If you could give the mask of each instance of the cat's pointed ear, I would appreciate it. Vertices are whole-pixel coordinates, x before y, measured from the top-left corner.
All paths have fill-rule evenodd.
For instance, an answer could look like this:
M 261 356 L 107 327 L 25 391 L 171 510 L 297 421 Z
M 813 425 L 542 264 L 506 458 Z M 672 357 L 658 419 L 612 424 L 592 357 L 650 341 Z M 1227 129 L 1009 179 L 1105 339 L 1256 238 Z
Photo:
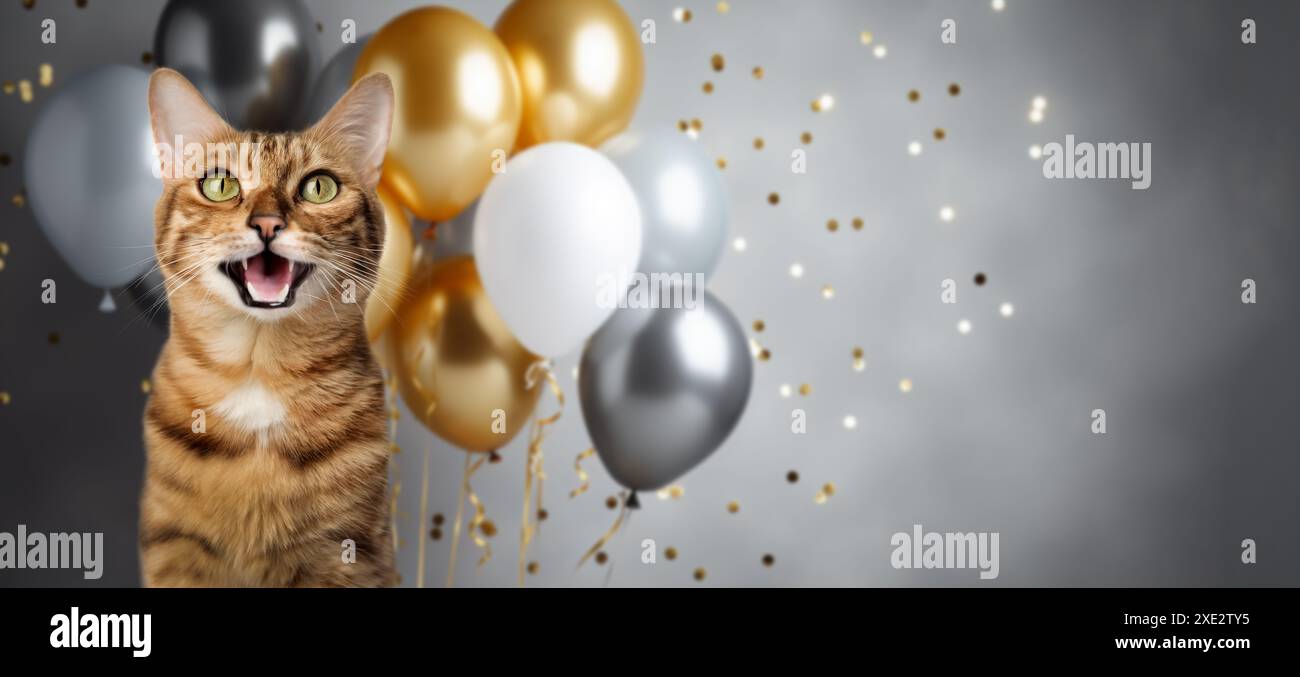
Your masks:
M 178 137 L 183 144 L 208 142 L 224 133 L 231 131 L 229 126 L 210 106 L 199 91 L 180 72 L 167 68 L 160 68 L 153 73 L 150 79 L 148 96 L 151 124 L 155 143 L 171 145 L 177 142 Z
M 311 130 L 316 133 L 346 145 L 357 160 L 362 181 L 372 188 L 377 186 L 390 135 L 392 115 L 394 108 L 394 91 L 388 76 L 381 73 L 373 73 L 357 81 L 348 91 Z

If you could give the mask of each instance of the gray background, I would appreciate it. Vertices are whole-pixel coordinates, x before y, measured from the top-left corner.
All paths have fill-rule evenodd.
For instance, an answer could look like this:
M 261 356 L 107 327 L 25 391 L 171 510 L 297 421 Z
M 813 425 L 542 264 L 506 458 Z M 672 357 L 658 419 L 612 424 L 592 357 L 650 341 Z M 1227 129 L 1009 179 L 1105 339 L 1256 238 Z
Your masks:
M 734 0 L 724 16 L 709 2 L 691 2 L 692 22 L 672 21 L 673 2 L 627 2 L 630 16 L 658 23 L 636 127 L 700 118 L 700 144 L 727 159 L 733 236 L 747 239 L 747 251 L 728 250 L 710 286 L 746 325 L 762 318 L 771 361 L 758 363 L 751 401 L 739 428 L 713 458 L 683 478 L 684 497 L 664 502 L 649 494 L 603 565 L 573 566 L 615 516 L 603 503 L 617 489 L 592 459 L 592 491 L 572 501 L 574 455 L 587 446 L 568 355 L 557 368 L 570 403 L 545 445 L 549 518 L 529 555 L 541 564 L 533 585 L 694 585 L 693 568 L 709 571 L 703 585 L 1294 585 L 1300 582 L 1296 357 L 1298 92 L 1293 71 L 1300 55 L 1300 4 L 1289 2 L 1077 2 L 1010 0 L 1000 14 L 985 2 L 791 2 Z M 107 554 L 102 585 L 136 585 L 136 499 L 142 472 L 140 379 L 148 375 L 164 336 L 131 313 L 98 314 L 99 292 L 78 282 L 11 196 L 21 189 L 22 148 L 30 124 L 50 92 L 38 87 L 34 104 L 0 97 L 0 149 L 14 160 L 0 171 L 0 238 L 12 247 L 0 277 L 0 387 L 14 398 L 0 410 L 0 530 L 104 531 Z M 140 63 L 163 2 L 41 1 L 29 12 L 12 0 L 0 7 L 3 80 L 35 79 L 40 62 L 53 63 L 57 83 L 100 62 Z M 452 517 L 463 458 L 404 415 L 399 429 L 404 583 L 414 584 L 417 538 L 429 525 L 418 509 L 421 454 L 431 447 L 430 511 Z M 1082 140 L 1153 143 L 1153 182 L 1148 191 L 1130 191 L 1125 181 L 1046 181 L 1026 149 L 1071 134 Z M 474 484 L 498 529 L 492 561 L 476 571 L 473 544 L 462 541 L 457 585 L 514 585 L 524 445 L 519 439 Z M 937 531 L 995 531 L 1001 533 L 1001 578 L 980 584 L 974 571 L 896 571 L 889 566 L 889 536 L 916 523 Z M 363 35 L 415 2 L 311 2 L 326 58 L 338 49 L 338 21 L 354 17 Z M 80 571 L 0 571 L 0 585 L 81 585 Z M 450 543 L 450 525 L 441 540 L 428 542 L 427 585 L 443 585 Z M 813 133 L 806 176 L 789 172 L 790 153 L 805 130 Z M 455 2 L 489 24 L 505 1 Z M 58 20 L 58 45 L 40 45 L 38 23 L 47 16 Z M 1050 103 L 1042 125 L 1027 122 L 1030 99 L 1041 93 Z M 959 304 L 942 305 L 937 292 L 945 277 L 959 281 Z M 1259 304 L 1242 305 L 1239 284 L 1249 276 L 1259 284 Z M 1241 18 L 1258 20 L 1259 45 L 1240 44 Z M 58 305 L 40 304 L 40 280 L 59 280 Z M 814 115 L 808 103 L 824 91 L 836 96 L 834 111 Z M 939 44 L 942 19 L 958 20 L 958 45 Z M 1257 539 L 1259 564 L 1240 564 L 1241 539 Z M 883 60 L 858 42 L 864 28 L 889 49 Z M 658 542 L 659 564 L 640 564 L 639 541 Z M 1107 410 L 1109 434 L 1090 434 L 1090 411 Z M 808 414 L 807 435 L 789 433 L 790 410 Z M 820 506 L 812 498 L 824 482 L 835 482 L 836 494 Z M 852 347 L 864 347 L 868 368 L 852 370 Z M 944 203 L 957 209 L 952 224 L 935 216 Z M 708 67 L 715 51 L 727 58 L 724 73 Z M 925 145 L 919 158 L 905 152 L 913 138 Z M 1015 304 L 1014 318 L 997 315 L 1002 301 Z M 974 323 L 969 336 L 954 329 L 961 317 Z M 970 283 L 978 270 L 990 276 L 984 288 Z M 806 269 L 801 280 L 786 272 L 795 261 Z

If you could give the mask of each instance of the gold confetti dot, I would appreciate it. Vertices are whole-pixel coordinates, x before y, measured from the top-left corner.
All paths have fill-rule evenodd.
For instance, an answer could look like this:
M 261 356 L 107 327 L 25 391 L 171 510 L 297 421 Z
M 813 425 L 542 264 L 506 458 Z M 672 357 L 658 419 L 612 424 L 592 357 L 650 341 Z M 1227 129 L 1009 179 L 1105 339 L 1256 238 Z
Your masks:
M 810 132 L 805 131 L 801 134 L 800 139 L 802 143 L 806 145 L 812 143 L 813 137 Z
M 806 383 L 800 385 L 799 390 L 799 394 L 803 396 L 807 396 L 811 394 L 812 388 L 810 384 Z
M 688 121 L 683 119 L 678 121 L 678 127 L 680 131 L 685 132 L 691 128 Z
M 140 388 L 141 392 L 147 394 L 151 392 L 152 386 L 150 378 L 143 378 L 140 383 Z
M 761 561 L 764 567 L 771 567 L 774 565 L 775 559 L 773 555 L 769 553 L 770 554 L 764 554 Z
M 860 217 L 854 217 L 852 220 L 852 227 L 856 230 L 862 230 L 864 226 L 864 220 Z
M 864 30 L 860 32 L 859 37 L 860 43 L 863 45 L 870 45 L 873 41 L 873 34 L 869 31 Z
M 725 66 L 725 59 L 719 52 L 712 55 L 710 62 L 712 69 L 716 72 L 720 72 L 724 70 Z
M 752 76 L 756 79 L 761 80 L 764 76 L 764 69 L 760 66 L 755 66 L 752 70 Z
M 761 361 L 765 362 L 770 361 L 771 357 L 771 353 L 769 349 L 763 347 L 759 352 L 757 357 Z
M 717 167 L 722 170 L 725 170 L 727 166 L 727 161 L 725 157 L 718 157 L 716 161 Z
M 479 526 L 479 531 L 486 537 L 490 538 L 496 535 L 497 529 L 496 525 L 490 520 L 484 520 Z
M 3 90 L 6 95 L 12 95 L 16 89 L 14 82 L 10 81 L 5 81 L 3 85 Z
M 539 509 L 536 516 L 539 521 L 543 521 L 547 520 L 549 516 L 549 512 L 545 509 Z
M 786 478 L 787 482 L 792 484 L 798 482 L 799 476 L 798 472 L 794 470 L 787 471 Z
M 153 60 L 153 56 L 150 51 L 146 51 L 141 53 L 141 62 L 147 65 L 152 64 Z
M 948 88 L 948 93 L 954 97 L 959 95 L 961 90 L 960 86 L 956 83 L 951 83 Z
M 51 64 L 47 63 L 41 63 L 38 72 L 38 81 L 41 87 L 50 87 L 53 83 L 53 68 Z
M 30 103 L 33 99 L 32 86 L 30 81 L 26 79 L 21 79 L 18 84 L 20 99 L 25 103 Z
M 665 557 L 671 561 L 676 559 L 678 555 L 678 551 L 675 547 L 669 546 L 665 551 Z
M 26 199 L 24 194 L 20 192 L 13 195 L 11 199 L 12 204 L 17 207 L 21 208 L 25 206 Z
M 824 299 L 829 300 L 833 298 L 835 293 L 833 288 L 830 284 L 826 284 L 821 288 L 821 293 Z
M 435 527 L 430 530 L 430 538 L 433 540 L 441 540 L 442 536 L 442 532 L 441 528 Z
M 698 132 L 698 131 L 702 130 L 702 121 L 698 118 L 693 118 L 690 122 L 690 128 Z
M 829 112 L 834 106 L 834 97 L 828 93 L 820 96 L 812 101 L 810 105 L 812 112 Z
M 536 575 L 539 571 L 539 563 L 536 561 L 530 561 L 527 566 L 527 572 L 531 575 Z
M 0 391 L 0 406 L 6 406 L 10 404 L 12 398 L 8 391 Z
M 80 9 L 84 9 L 87 5 L 87 1 L 89 0 L 76 0 L 76 6 Z
M 702 89 L 703 93 L 707 94 L 711 94 L 714 90 L 714 86 L 712 82 L 707 81 L 702 84 Z
M 942 128 L 936 128 L 933 133 L 934 140 L 940 141 L 946 137 L 946 131 Z
M 837 232 L 839 228 L 839 224 L 837 219 L 832 218 L 827 221 L 826 227 L 829 232 Z
M 605 503 L 607 508 L 612 510 L 618 508 L 618 499 L 614 496 L 608 496 Z
M 828 497 L 824 491 L 819 490 L 814 496 L 813 500 L 817 504 L 823 504 L 827 501 Z
M 22 0 L 22 4 L 23 8 L 29 10 L 35 7 L 35 0 Z
M 435 513 L 432 517 L 432 524 L 436 526 L 440 526 L 444 524 L 445 520 L 444 516 L 440 513 Z
M 10 252 L 10 247 L 8 243 L 0 240 L 0 256 L 7 256 Z
M 764 147 L 764 140 L 760 137 L 755 137 L 753 141 L 753 146 L 755 150 L 762 150 Z
M 780 200 L 779 194 L 775 192 L 769 193 L 767 200 L 769 204 L 774 205 L 778 205 Z
M 724 0 L 720 0 L 716 5 L 717 12 L 721 14 L 725 14 L 729 12 L 730 8 L 730 4 Z
M 705 580 L 707 574 L 705 568 L 696 568 L 693 573 L 693 576 L 696 581 L 701 581 Z
M 690 22 L 692 15 L 691 11 L 688 9 L 679 7 L 673 10 L 673 18 L 680 23 L 686 23 Z
M 595 555 L 595 560 L 598 565 L 604 565 L 608 560 L 608 556 L 606 552 L 600 551 Z
M 739 503 L 735 501 L 732 501 L 727 504 L 726 508 L 729 513 L 734 514 L 738 513 L 740 509 Z
M 913 388 L 913 381 L 909 378 L 904 378 L 899 381 L 899 385 L 898 385 L 900 392 L 905 393 L 910 393 Z
M 758 319 L 753 322 L 752 327 L 755 332 L 760 332 L 764 331 L 765 327 L 765 323 L 762 319 Z
M 918 90 L 913 89 L 908 92 L 908 100 L 911 102 L 915 102 L 919 101 L 920 95 Z
M 833 482 L 829 482 L 823 485 L 822 492 L 826 494 L 828 497 L 834 495 L 836 488 Z
M 660 500 L 679 499 L 684 495 L 684 487 L 681 485 L 672 485 L 672 486 L 661 489 L 656 492 L 657 495 Z

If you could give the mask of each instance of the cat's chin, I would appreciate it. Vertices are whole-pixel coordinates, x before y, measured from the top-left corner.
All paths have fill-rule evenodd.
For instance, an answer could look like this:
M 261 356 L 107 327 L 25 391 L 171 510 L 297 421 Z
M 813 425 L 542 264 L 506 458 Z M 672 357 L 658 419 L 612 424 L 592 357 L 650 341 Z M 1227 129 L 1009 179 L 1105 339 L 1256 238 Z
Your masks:
M 241 260 L 223 262 L 219 267 L 234 285 L 239 298 L 245 307 L 257 311 L 254 316 L 274 315 L 293 306 L 299 289 L 314 270 L 313 264 L 288 259 L 274 254 L 269 249 L 261 253 Z

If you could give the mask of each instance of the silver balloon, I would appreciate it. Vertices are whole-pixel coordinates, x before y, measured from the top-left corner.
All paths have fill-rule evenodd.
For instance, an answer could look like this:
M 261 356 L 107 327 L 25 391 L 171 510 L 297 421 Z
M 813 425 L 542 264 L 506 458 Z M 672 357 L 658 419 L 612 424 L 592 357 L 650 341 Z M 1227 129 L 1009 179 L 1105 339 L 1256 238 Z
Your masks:
M 647 274 L 655 272 L 710 275 L 716 267 L 726 240 L 728 214 L 725 185 L 719 170 L 694 141 L 668 128 L 644 132 L 625 132 L 606 142 L 600 150 L 618 166 L 634 189 L 641 207 L 643 240 L 639 271 Z
M 174 68 L 189 78 L 221 115 L 236 129 L 286 131 L 296 127 L 320 62 L 318 40 L 313 20 L 301 0 L 170 0 L 162 14 L 154 36 L 154 53 L 159 65 Z
M 306 109 L 302 127 L 306 128 L 319 121 L 350 88 L 356 62 L 370 36 L 368 35 L 360 38 L 354 43 L 344 45 L 326 65 L 317 79 L 308 105 Z
M 86 282 L 104 289 L 125 284 L 148 270 L 153 261 L 153 210 L 162 190 L 162 181 L 154 174 L 155 158 L 147 99 L 149 76 L 144 70 L 122 65 L 104 65 L 74 77 L 57 90 L 35 119 L 24 153 L 24 181 L 36 221 L 65 262 Z
M 669 484 L 701 462 L 721 445 L 737 424 L 745 408 L 751 388 L 753 365 L 745 335 L 731 312 L 713 295 L 705 293 L 696 308 L 621 309 L 592 337 L 582 356 L 579 373 L 579 393 L 585 424 L 597 453 L 611 476 L 621 484 L 635 490 L 653 490 Z

